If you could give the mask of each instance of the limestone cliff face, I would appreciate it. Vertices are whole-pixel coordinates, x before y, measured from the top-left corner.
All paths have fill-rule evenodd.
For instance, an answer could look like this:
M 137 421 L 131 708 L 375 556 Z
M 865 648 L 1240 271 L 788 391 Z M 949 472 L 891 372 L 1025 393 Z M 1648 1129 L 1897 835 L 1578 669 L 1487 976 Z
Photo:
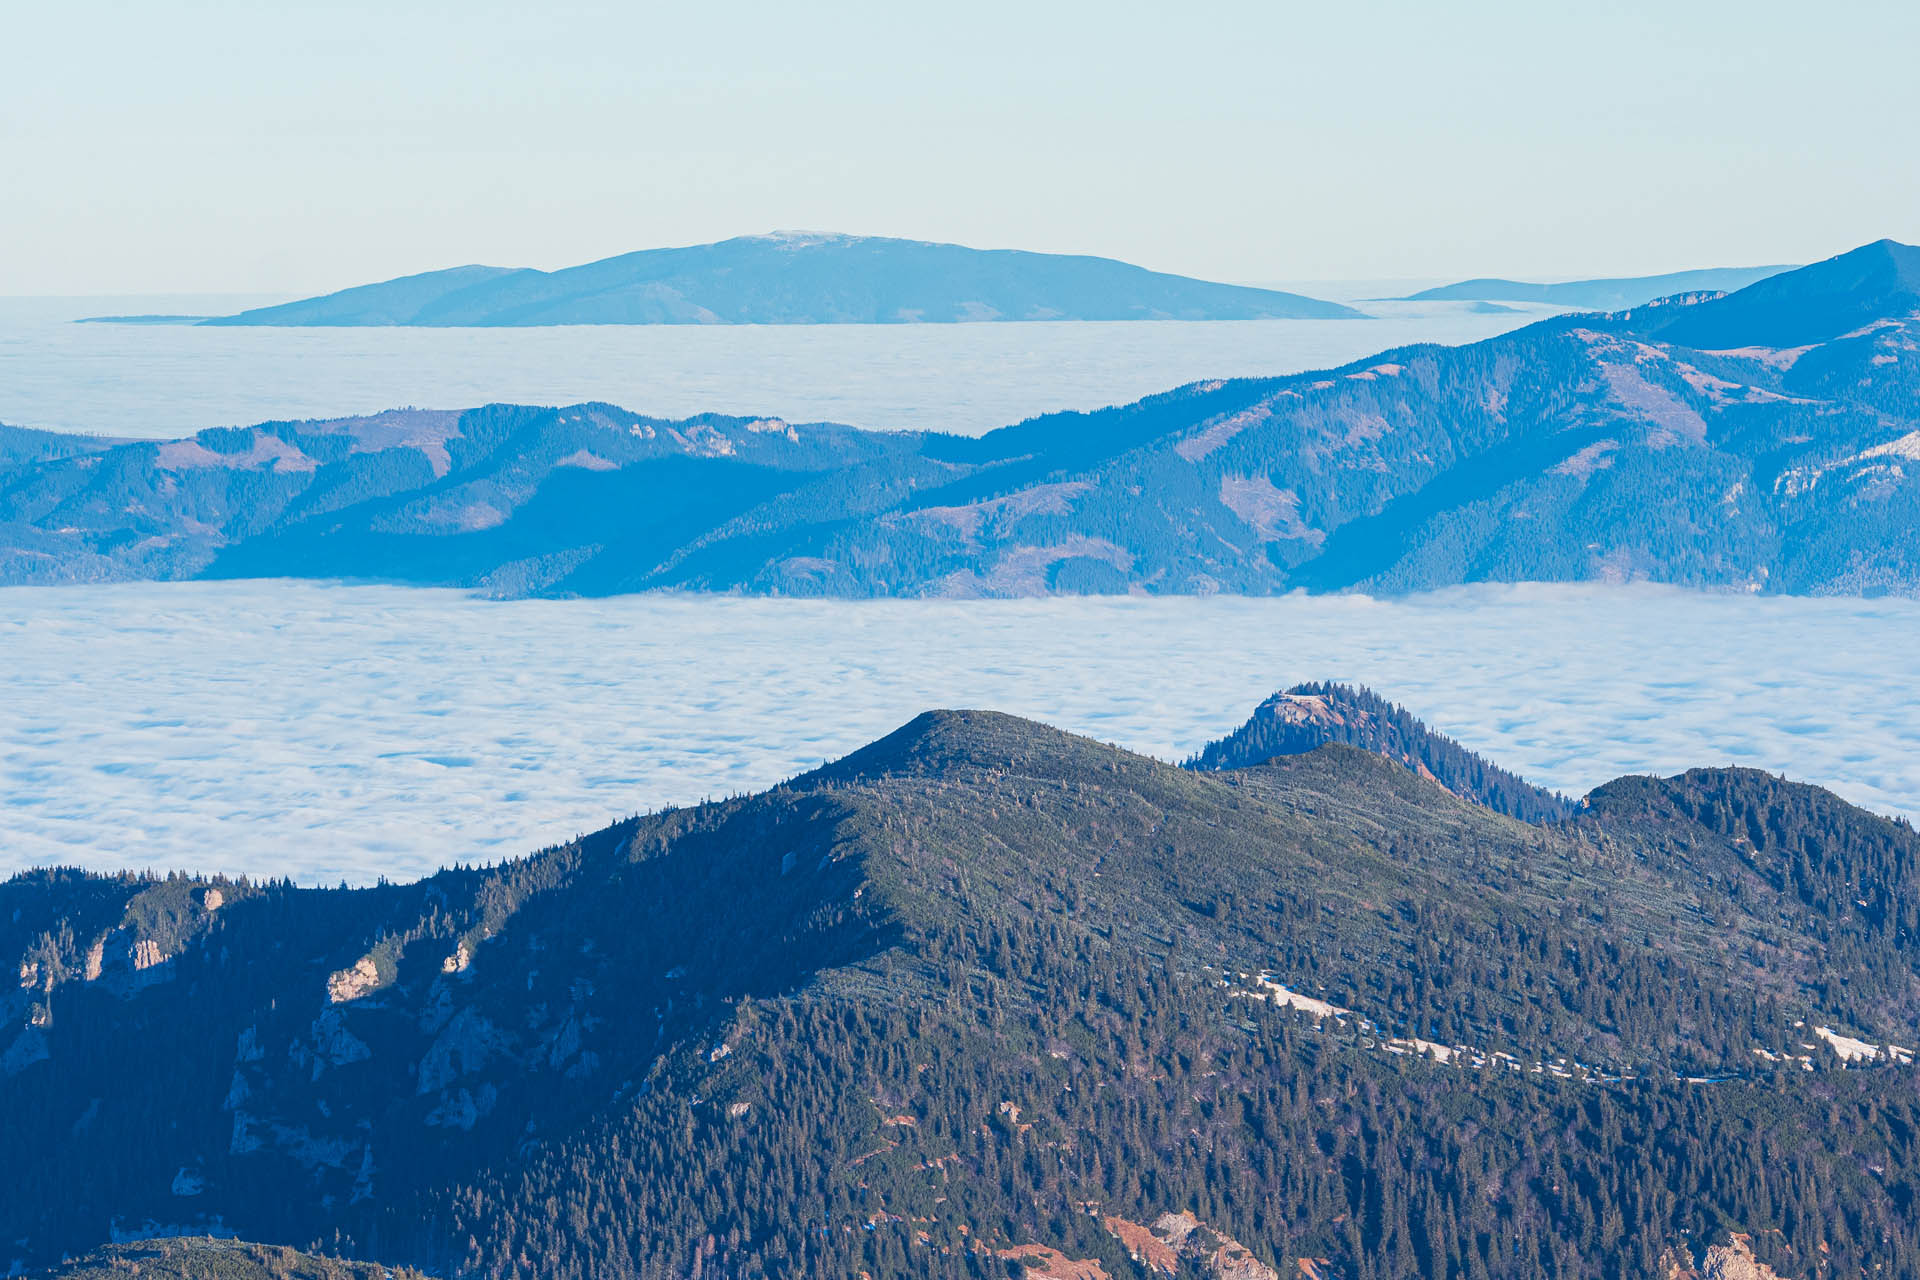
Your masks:
M 334 1004 L 346 1003 L 360 998 L 377 989 L 383 983 L 376 957 L 370 954 L 359 958 L 352 966 L 335 972 L 328 978 L 327 989 L 329 1001 Z
M 92 987 L 122 998 L 173 978 L 173 960 L 205 939 L 215 914 L 225 904 L 254 892 L 248 885 L 204 884 L 178 879 L 159 881 L 134 875 L 83 882 L 71 870 L 28 872 L 10 883 L 20 903 L 0 925 L 0 956 L 17 981 L 0 987 L 0 1043 L 9 1043 L 9 1029 L 50 1026 L 57 992 L 66 987 Z M 10 1060 L 17 1064 L 41 1059 L 24 1051 Z

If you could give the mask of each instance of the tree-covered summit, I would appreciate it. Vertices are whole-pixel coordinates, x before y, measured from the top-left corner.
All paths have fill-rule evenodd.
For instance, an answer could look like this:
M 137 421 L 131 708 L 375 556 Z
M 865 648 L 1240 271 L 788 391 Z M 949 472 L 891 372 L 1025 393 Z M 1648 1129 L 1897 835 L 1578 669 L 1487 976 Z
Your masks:
M 1305 753 L 1332 741 L 1387 755 L 1456 794 L 1525 821 L 1535 822 L 1563 820 L 1574 811 L 1573 801 L 1524 780 L 1433 730 L 1409 712 L 1365 688 L 1327 682 L 1307 682 L 1274 694 L 1258 707 L 1250 718 L 1228 736 L 1210 743 L 1187 762 L 1188 767 L 1206 770 L 1247 768 L 1278 757 Z

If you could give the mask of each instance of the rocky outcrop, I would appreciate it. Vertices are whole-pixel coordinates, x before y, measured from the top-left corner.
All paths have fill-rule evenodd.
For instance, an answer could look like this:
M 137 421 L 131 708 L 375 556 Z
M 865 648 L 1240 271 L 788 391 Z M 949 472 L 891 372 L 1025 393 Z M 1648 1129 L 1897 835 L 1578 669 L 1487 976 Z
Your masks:
M 1103 1219 L 1103 1226 L 1125 1246 L 1132 1258 L 1153 1273 L 1170 1276 L 1179 1274 L 1183 1262 L 1190 1262 L 1215 1280 L 1278 1280 L 1278 1273 L 1237 1240 L 1211 1228 L 1188 1211 L 1164 1213 L 1148 1227 L 1115 1216 Z
M 444 974 L 455 974 L 465 972 L 472 962 L 473 954 L 471 943 L 463 937 L 452 953 L 443 960 L 441 968 Z
M 359 999 L 378 989 L 382 984 L 380 970 L 374 956 L 370 954 L 361 957 L 353 966 L 333 973 L 327 980 L 327 990 L 329 1001 L 335 1005 Z
M 1178 1255 L 1173 1248 L 1146 1226 L 1118 1217 L 1109 1216 L 1103 1219 L 1104 1227 L 1121 1242 L 1135 1262 L 1153 1272 L 1170 1276 L 1177 1273 L 1179 1264 Z
M 313 1078 L 317 1080 L 324 1066 L 337 1067 L 368 1059 L 371 1054 L 369 1046 L 348 1030 L 339 1010 L 330 1007 L 314 1020 L 311 1029 L 311 1046 Z
M 1754 1255 L 1750 1235 L 1733 1232 L 1728 1243 L 1709 1245 L 1697 1266 L 1693 1264 L 1687 1251 L 1677 1247 L 1669 1247 L 1662 1255 L 1660 1266 L 1661 1280 L 1785 1280 L 1770 1266 L 1759 1261 Z
M 1078 1260 L 1068 1258 L 1057 1249 L 1039 1244 L 1027 1244 L 997 1251 L 996 1256 L 1007 1261 L 1017 1261 L 1022 1269 L 1020 1273 L 1026 1280 L 1110 1280 L 1109 1275 L 1096 1259 Z
M 498 1100 L 498 1090 L 490 1083 L 484 1083 L 474 1090 L 463 1087 L 443 1094 L 443 1101 L 424 1117 L 424 1123 L 429 1126 L 471 1130 L 478 1121 L 492 1112 Z
M 452 1018 L 425 1054 L 419 1066 L 417 1090 L 423 1095 L 442 1090 L 463 1076 L 479 1070 L 493 1057 L 508 1048 L 507 1039 L 492 1023 L 470 1009 L 463 1009 Z

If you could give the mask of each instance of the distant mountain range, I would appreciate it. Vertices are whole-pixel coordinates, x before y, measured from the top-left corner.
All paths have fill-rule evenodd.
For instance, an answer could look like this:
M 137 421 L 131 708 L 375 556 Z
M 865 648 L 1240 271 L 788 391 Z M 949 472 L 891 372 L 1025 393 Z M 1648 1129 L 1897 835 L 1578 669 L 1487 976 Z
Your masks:
M 1920 1270 L 1920 1112 L 1912 1066 L 1920 1031 L 1920 835 L 1819 790 L 1746 769 L 1618 779 L 1558 819 L 1526 824 L 1466 800 L 1405 764 L 1336 742 L 1248 767 L 1190 771 L 992 711 L 931 711 L 849 756 L 756 795 L 636 816 L 518 860 L 360 888 L 35 870 L 0 887 L 0 1269 L 76 1280 L 379 1280 L 401 1265 L 461 1280 L 820 1276 L 899 1280 L 1362 1280 L 1366 1277 L 1899 1277 Z M 1419 723 L 1393 705 L 1331 690 L 1321 696 L 1400 728 Z
M 710 416 L 667 422 L 600 404 L 553 409 L 506 406 L 204 431 L 185 441 L 125 443 L 21 432 L 0 437 L 0 582 L 271 576 L 338 577 L 471 586 L 499 594 L 603 594 L 660 588 L 789 595 L 962 597 L 1124 592 L 1269 594 L 1298 588 L 1399 593 L 1465 582 L 1631 580 L 1797 594 L 1920 592 L 1920 249 L 1885 240 L 1726 294 L 1688 294 L 1624 312 L 1556 317 L 1467 347 L 1406 347 L 1324 373 L 1198 384 L 1099 412 L 1051 414 L 973 438 Z
M 1785 264 L 1761 267 L 1700 269 L 1637 278 L 1609 278 L 1552 283 L 1534 283 L 1494 278 L 1479 278 L 1424 290 L 1396 300 L 1409 301 L 1472 301 L 1540 303 L 1583 310 L 1612 311 L 1636 307 L 1661 298 L 1683 293 L 1734 291 L 1794 268 Z
M 1026 320 L 1237 320 L 1279 318 L 1357 318 L 1362 314 L 1346 306 L 1279 291 L 1209 282 L 1152 271 L 1106 258 L 996 250 L 889 238 L 779 232 L 690 247 L 639 251 L 559 271 L 465 266 L 356 287 L 319 297 L 202 320 L 209 325 L 300 326 L 439 326 L 480 327 L 564 325 L 913 323 Z

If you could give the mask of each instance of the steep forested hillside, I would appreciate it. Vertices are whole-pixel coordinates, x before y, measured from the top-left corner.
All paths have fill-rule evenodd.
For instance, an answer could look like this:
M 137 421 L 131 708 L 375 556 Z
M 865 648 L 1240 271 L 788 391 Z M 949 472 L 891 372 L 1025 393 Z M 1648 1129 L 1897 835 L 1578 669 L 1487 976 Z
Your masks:
M 934 712 L 841 761 L 762 794 L 631 819 L 516 862 L 358 890 L 39 872 L 0 885 L 0 952 L 20 980 L 0 1002 L 0 1241 L 24 1263 L 50 1262 L 121 1233 L 220 1225 L 256 1240 L 464 1276 L 1217 1276 L 1643 1276 L 1741 1244 L 1784 1276 L 1920 1275 L 1912 1049 L 1920 1034 L 1920 837 L 1819 791 L 1743 770 L 1620 780 L 1566 822 L 1530 826 L 1461 799 L 1395 761 L 1339 744 L 1233 771 L 1183 770 L 992 712 Z
M 1920 592 L 1920 250 L 1884 242 L 1723 295 L 1689 295 L 1610 315 L 1563 316 L 1465 348 L 1411 347 L 1321 374 L 1193 385 L 1124 406 L 1042 417 L 971 439 L 710 416 L 669 423 L 601 405 L 391 414 L 339 422 L 270 424 L 0 465 L 0 582 L 45 582 L 135 577 L 336 576 L 475 586 L 499 594 L 601 594 L 663 588 L 793 595 L 1015 596 L 1054 593 L 1248 593 L 1355 588 L 1392 593 L 1474 581 L 1650 579 L 1693 586 L 1801 593 Z

